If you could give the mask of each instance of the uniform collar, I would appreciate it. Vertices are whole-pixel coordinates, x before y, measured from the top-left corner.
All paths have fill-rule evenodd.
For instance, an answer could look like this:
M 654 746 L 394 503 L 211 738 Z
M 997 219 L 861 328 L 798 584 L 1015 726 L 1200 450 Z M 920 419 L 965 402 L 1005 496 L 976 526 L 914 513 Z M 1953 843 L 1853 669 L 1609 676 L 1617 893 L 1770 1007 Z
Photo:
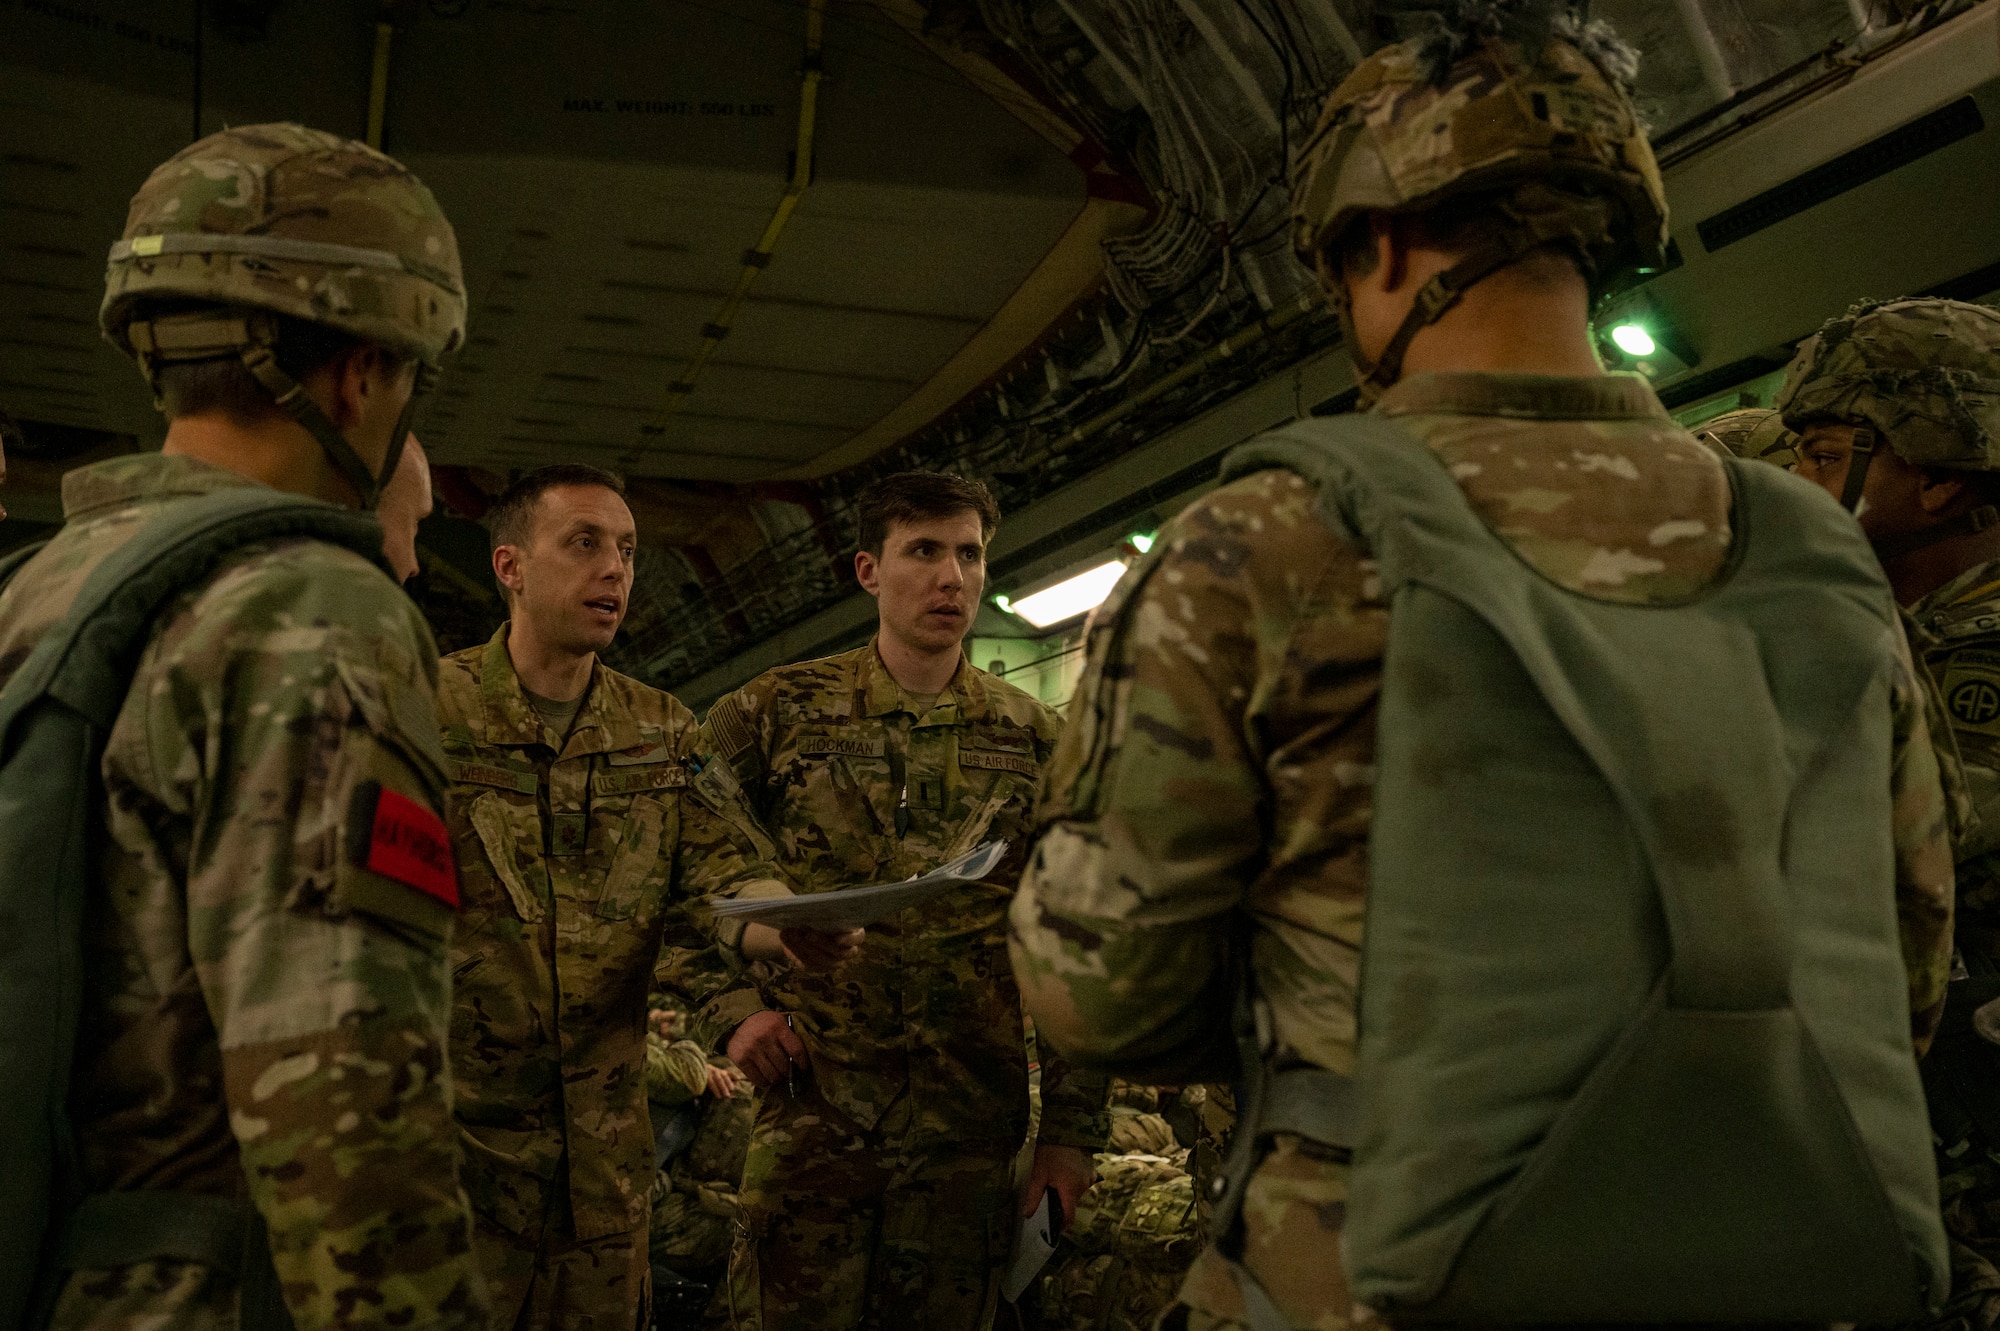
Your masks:
M 504 622 L 485 646 L 480 673 L 481 709 L 486 742 L 495 745 L 546 744 L 546 729 L 527 697 L 505 645 L 512 620 Z M 565 759 L 595 753 L 622 750 L 662 738 L 658 733 L 645 735 L 621 690 L 611 686 L 610 672 L 594 658 L 584 706 L 577 716 L 560 756 Z
M 1936 622 L 1952 618 L 1951 612 L 1971 609 L 2000 599 L 2000 559 L 1977 564 L 1920 599 L 1909 609 L 1910 617 L 1929 628 Z
M 906 700 L 907 695 L 890 673 L 880 655 L 878 638 L 871 638 L 868 648 L 857 654 L 855 693 L 861 704 L 862 714 L 870 718 L 888 715 L 900 710 L 913 710 Z M 975 672 L 961 647 L 959 663 L 945 690 L 941 692 L 929 715 L 939 724 L 982 720 L 989 710 L 984 690 L 978 687 Z M 939 715 L 948 708 L 956 709 L 951 716 Z
M 1426 372 L 1406 377 L 1387 389 L 1373 410 L 1388 416 L 1424 414 L 1490 416 L 1537 420 L 1670 419 L 1646 378 L 1628 371 L 1589 377 L 1494 373 L 1454 373 Z
M 235 472 L 187 456 L 143 453 L 115 457 L 77 468 L 63 475 L 61 491 L 65 520 L 76 520 L 108 508 L 127 506 L 137 502 L 200 495 L 239 488 L 270 488 Z

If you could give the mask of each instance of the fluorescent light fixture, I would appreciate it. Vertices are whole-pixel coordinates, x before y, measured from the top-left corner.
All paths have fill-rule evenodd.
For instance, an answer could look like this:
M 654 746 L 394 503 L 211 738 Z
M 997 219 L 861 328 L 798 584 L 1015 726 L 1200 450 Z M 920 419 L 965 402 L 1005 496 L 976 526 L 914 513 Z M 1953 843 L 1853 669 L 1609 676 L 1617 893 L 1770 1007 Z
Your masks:
M 1130 535 L 1127 542 L 1135 551 L 1142 555 L 1148 553 L 1155 543 L 1157 532 L 1141 532 Z
M 1621 351 L 1635 358 L 1643 358 L 1653 355 L 1657 349 L 1655 340 L 1645 328 L 1635 323 L 1622 323 L 1611 329 L 1610 338 Z
M 1037 628 L 1044 628 L 1083 615 L 1103 602 L 1123 575 L 1126 567 L 1122 561 L 1113 560 L 1092 568 L 1045 589 L 1013 601 L 1010 606 L 1002 606 Z

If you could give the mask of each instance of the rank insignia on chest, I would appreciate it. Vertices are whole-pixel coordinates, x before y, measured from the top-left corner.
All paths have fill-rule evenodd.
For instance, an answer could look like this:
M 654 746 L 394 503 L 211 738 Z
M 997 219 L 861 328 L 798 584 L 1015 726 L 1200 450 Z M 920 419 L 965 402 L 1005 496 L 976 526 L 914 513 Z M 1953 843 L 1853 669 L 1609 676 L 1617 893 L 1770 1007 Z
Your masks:
M 444 820 L 427 806 L 369 780 L 355 790 L 349 821 L 350 857 L 355 864 L 375 874 L 427 894 L 456 909 L 460 903 L 455 862 Z
M 913 779 L 911 786 L 911 802 L 914 807 L 930 810 L 941 810 L 943 806 L 943 779 L 937 776 L 920 776 Z
M 554 813 L 551 817 L 550 855 L 555 856 L 570 856 L 583 854 L 586 847 L 588 823 L 588 815 L 581 813 Z

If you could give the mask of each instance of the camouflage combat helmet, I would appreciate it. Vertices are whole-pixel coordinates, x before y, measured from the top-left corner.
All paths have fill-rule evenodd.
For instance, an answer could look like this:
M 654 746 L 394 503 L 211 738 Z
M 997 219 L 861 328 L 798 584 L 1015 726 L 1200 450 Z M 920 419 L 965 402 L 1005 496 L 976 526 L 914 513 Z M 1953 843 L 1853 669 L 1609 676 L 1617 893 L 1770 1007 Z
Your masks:
M 430 191 L 396 161 L 363 144 L 295 124 L 275 123 L 224 130 L 189 146 L 154 171 L 132 200 L 123 236 L 111 249 L 100 321 L 105 337 L 138 360 L 151 383 L 159 364 L 238 357 L 290 415 L 316 436 L 330 459 L 371 507 L 398 460 L 409 422 L 406 411 L 379 477 L 371 473 L 347 441 L 272 358 L 277 314 L 324 325 L 420 362 L 419 387 L 464 338 L 466 302 L 455 233 Z
M 1796 352 L 1775 403 L 1786 426 L 1798 432 L 1817 420 L 1834 420 L 1857 426 L 1841 503 L 1852 511 L 1858 506 L 1874 452 L 1883 445 L 1914 466 L 1981 471 L 2000 470 L 2000 311 L 1962 301 L 1922 298 L 1861 303 L 1825 325 Z M 1902 539 L 1884 558 L 2000 522 L 2000 511 L 1989 506 Z
M 1329 97 L 1314 132 L 1294 159 L 1292 201 L 1294 249 L 1309 265 L 1355 221 L 1369 212 L 1419 213 L 1466 194 L 1495 192 L 1502 220 L 1487 243 L 1428 284 L 1376 364 L 1365 364 L 1355 349 L 1351 319 L 1341 311 L 1366 401 L 1395 381 L 1410 339 L 1440 316 L 1474 283 L 1540 245 L 1569 243 L 1600 290 L 1627 271 L 1660 266 L 1667 242 L 1667 209 L 1661 176 L 1629 94 L 1637 57 L 1600 22 L 1587 24 L 1565 6 L 1546 0 L 1460 0 L 1454 15 L 1417 38 L 1383 47 L 1363 61 Z
M 1740 408 L 1719 415 L 1695 428 L 1695 437 L 1718 451 L 1748 460 L 1763 461 L 1788 469 L 1797 459 L 1796 448 L 1797 436 L 1785 427 L 1775 408 Z

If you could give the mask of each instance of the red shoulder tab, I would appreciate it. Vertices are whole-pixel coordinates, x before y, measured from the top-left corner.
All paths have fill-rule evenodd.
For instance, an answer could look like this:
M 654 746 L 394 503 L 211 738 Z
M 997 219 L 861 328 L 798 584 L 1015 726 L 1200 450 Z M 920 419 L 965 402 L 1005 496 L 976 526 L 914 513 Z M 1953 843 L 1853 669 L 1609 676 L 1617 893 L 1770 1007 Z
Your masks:
M 455 863 L 445 823 L 429 808 L 393 790 L 380 789 L 360 862 L 366 869 L 432 896 L 457 910 L 460 903 Z

